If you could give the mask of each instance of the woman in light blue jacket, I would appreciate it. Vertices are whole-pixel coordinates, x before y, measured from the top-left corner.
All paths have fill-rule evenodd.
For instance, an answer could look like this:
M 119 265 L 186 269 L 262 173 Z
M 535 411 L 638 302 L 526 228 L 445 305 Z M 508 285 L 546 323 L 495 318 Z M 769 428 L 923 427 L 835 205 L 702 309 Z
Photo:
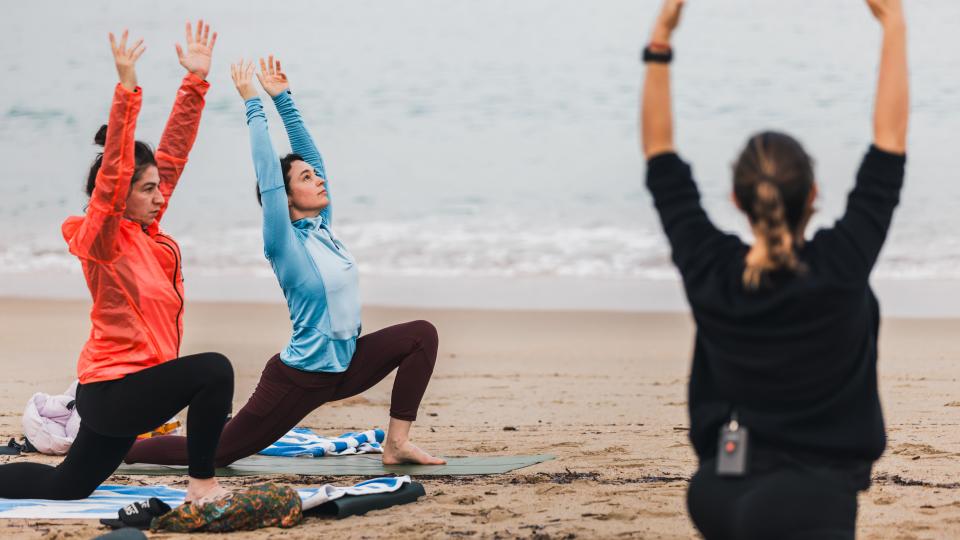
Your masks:
M 269 360 L 251 399 L 224 428 L 216 458 L 216 466 L 224 466 L 268 447 L 320 405 L 363 393 L 397 368 L 392 394 L 389 426 L 382 459 L 384 463 L 445 464 L 409 441 L 409 431 L 433 371 L 438 345 L 437 331 L 430 322 L 416 321 L 389 327 L 360 337 L 361 324 L 358 274 L 354 258 L 332 231 L 332 210 L 323 161 L 295 105 L 279 61 L 271 56 L 268 61 L 260 60 L 259 82 L 272 98 L 287 132 L 293 153 L 279 159 L 270 140 L 263 105 L 252 83 L 254 64 L 232 65 L 232 76 L 245 105 L 258 184 L 257 194 L 263 209 L 264 254 L 272 266 L 286 298 L 293 327 L 293 335 L 284 350 Z M 186 464 L 186 440 L 182 437 L 161 437 L 138 442 L 126 457 L 128 463 Z

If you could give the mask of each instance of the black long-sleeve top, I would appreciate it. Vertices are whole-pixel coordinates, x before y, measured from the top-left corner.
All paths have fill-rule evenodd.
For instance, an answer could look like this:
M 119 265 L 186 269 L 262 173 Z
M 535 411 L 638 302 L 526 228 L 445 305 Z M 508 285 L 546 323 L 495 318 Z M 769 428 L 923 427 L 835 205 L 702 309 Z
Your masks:
M 734 409 L 758 446 L 837 459 L 872 462 L 881 455 L 887 442 L 878 394 L 876 373 L 879 305 L 867 281 L 886 237 L 903 182 L 905 157 L 871 147 L 862 162 L 844 214 L 832 228 L 821 229 L 797 253 L 808 269 L 803 274 L 774 273 L 770 286 L 757 291 L 745 291 L 742 280 L 748 247 L 736 236 L 718 231 L 703 210 L 690 167 L 673 152 L 652 157 L 648 163 L 647 182 L 672 250 L 672 259 L 680 271 L 697 329 L 689 387 L 690 437 L 700 461 L 716 456 L 719 429 Z

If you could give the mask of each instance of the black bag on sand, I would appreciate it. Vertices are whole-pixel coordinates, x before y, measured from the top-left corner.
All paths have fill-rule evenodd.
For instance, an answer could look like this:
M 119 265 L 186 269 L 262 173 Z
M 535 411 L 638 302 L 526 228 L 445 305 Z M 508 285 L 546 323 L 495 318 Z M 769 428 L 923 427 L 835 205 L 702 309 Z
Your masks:
M 425 495 L 425 490 L 422 484 L 415 482 L 403 485 L 400 489 L 393 492 L 361 495 L 345 495 L 339 498 L 322 504 L 305 512 L 306 515 L 319 516 L 330 516 L 340 519 L 355 515 L 362 515 L 372 510 L 383 509 L 398 505 L 414 502 L 420 497 Z

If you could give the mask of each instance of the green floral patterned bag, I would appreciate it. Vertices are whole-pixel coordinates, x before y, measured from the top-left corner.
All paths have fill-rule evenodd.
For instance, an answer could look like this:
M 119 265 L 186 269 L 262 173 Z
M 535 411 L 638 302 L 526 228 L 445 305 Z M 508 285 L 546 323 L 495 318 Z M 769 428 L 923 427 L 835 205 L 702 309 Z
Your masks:
M 290 487 L 267 483 L 252 486 L 243 491 L 234 493 L 229 498 L 202 505 L 184 504 L 152 521 L 151 530 L 155 532 L 159 530 L 174 532 L 224 532 L 272 527 L 288 528 L 297 525 L 303 519 L 300 495 Z

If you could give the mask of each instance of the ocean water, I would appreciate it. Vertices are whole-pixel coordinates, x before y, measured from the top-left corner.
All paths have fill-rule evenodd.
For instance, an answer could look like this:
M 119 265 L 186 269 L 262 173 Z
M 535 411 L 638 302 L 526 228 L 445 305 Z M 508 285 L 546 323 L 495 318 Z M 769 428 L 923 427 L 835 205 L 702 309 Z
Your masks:
M 265 3 L 167 1 L 162 3 L 37 1 L 10 4 L 0 24 L 0 233 L 0 276 L 43 275 L 43 279 L 18 281 L 18 294 L 46 288 L 45 279 L 78 280 L 79 265 L 67 252 L 58 228 L 67 215 L 83 213 L 85 172 L 95 152 L 92 135 L 105 120 L 115 76 L 105 33 L 129 27 L 149 48 L 137 68 L 145 95 L 137 137 L 156 144 L 182 73 L 173 50 L 186 18 L 206 17 L 219 33 L 207 106 L 197 143 L 162 227 L 182 243 L 186 276 L 268 278 L 272 273 L 264 259 L 243 108 L 228 76 L 231 60 L 274 53 L 282 59 L 298 103 L 325 157 L 334 203 L 335 229 L 358 259 L 364 279 L 491 279 L 676 280 L 668 250 L 645 188 L 636 124 L 642 68 L 637 59 L 659 1 L 490 0 L 288 1 L 281 10 Z M 813 228 L 831 224 L 841 213 L 858 164 L 869 143 L 880 33 L 863 2 L 827 0 L 692 0 L 677 35 L 674 83 L 678 149 L 693 164 L 709 213 L 722 228 L 748 234 L 745 222 L 729 201 L 731 162 L 750 133 L 767 128 L 786 130 L 801 139 L 816 159 L 821 195 Z M 955 159 L 960 120 L 960 3 L 947 0 L 909 2 L 912 107 L 907 187 L 876 276 L 886 280 L 949 280 L 960 278 L 960 181 Z M 269 111 L 277 151 L 289 150 L 279 120 Z

